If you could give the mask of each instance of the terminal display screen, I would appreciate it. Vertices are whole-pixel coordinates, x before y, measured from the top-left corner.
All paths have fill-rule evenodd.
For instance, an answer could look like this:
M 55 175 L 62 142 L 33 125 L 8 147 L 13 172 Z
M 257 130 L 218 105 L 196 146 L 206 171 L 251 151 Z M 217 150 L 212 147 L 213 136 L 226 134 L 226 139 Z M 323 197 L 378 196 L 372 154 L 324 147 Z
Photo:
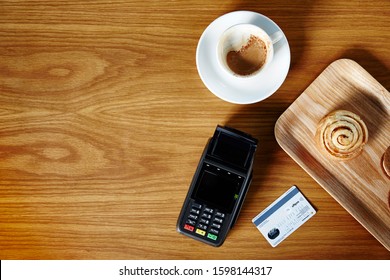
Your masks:
M 242 178 L 234 174 L 218 168 L 214 168 L 214 171 L 212 167 L 208 169 L 203 169 L 200 176 L 196 187 L 195 196 L 196 199 L 199 199 L 209 204 L 214 207 L 227 212 L 231 212 L 233 207 L 241 188 L 242 182 Z

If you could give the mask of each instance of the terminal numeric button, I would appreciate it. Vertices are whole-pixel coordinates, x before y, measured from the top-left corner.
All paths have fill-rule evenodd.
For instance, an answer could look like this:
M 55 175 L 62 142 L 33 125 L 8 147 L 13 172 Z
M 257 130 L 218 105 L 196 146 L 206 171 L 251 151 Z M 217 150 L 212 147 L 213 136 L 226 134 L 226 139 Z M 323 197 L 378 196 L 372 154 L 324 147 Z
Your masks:
M 206 212 L 210 214 L 213 214 L 214 211 L 215 210 L 207 207 L 204 209 L 204 212 Z
M 201 217 L 207 219 L 211 219 L 212 215 L 205 213 L 203 213 Z
M 197 203 L 193 203 L 192 206 L 192 208 L 195 208 L 200 210 L 202 207 L 202 205 Z
M 197 220 L 198 218 L 198 216 L 191 214 L 188 216 L 190 219 Z
M 200 211 L 196 209 L 193 208 L 189 211 L 193 214 L 199 215 Z
M 211 222 L 208 220 L 204 219 L 200 219 L 200 223 L 202 223 L 207 225 Z
M 214 221 L 222 224 L 223 223 L 223 219 L 217 218 L 215 216 Z
M 220 229 L 221 227 L 221 225 L 216 223 L 213 223 L 211 226 L 215 228 Z
M 217 211 L 215 215 L 217 217 L 221 218 L 225 218 L 225 214 Z
M 202 224 L 199 224 L 198 227 L 199 228 L 203 230 L 207 230 L 207 226 Z
M 190 219 L 189 218 L 186 222 L 186 224 L 193 225 L 193 227 L 196 223 L 196 222 Z

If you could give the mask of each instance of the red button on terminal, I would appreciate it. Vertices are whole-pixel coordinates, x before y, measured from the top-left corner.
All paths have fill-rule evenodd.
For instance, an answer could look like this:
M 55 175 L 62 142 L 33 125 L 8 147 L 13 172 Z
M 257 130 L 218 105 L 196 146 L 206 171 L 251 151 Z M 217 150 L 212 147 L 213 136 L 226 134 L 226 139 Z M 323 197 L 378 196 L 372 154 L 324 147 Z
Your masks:
M 194 227 L 190 225 L 186 224 L 184 225 L 184 229 L 191 231 L 195 230 L 194 229 Z

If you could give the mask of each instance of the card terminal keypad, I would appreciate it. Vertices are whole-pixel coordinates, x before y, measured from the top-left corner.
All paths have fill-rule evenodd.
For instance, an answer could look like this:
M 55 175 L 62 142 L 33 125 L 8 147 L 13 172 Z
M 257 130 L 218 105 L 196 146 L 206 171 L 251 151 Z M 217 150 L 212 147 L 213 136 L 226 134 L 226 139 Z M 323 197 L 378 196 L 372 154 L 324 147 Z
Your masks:
M 222 212 L 212 208 L 208 206 L 193 202 L 192 202 L 188 216 L 186 221 L 184 225 L 184 229 L 191 232 L 195 233 L 198 237 L 205 238 L 213 240 L 217 240 L 221 230 L 224 224 L 224 219 L 226 216 L 226 214 Z

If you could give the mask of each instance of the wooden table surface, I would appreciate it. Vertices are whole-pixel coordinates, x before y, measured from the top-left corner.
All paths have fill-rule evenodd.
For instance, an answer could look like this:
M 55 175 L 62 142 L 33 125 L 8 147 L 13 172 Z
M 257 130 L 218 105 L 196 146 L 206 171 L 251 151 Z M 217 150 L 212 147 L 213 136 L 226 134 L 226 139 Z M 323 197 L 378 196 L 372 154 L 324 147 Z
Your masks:
M 213 1 L 199 0 L 141 1 L 137 0 L 87 1 L 8 1 L 0 0 L 0 259 L 390 259 L 390 253 L 279 147 L 274 136 L 274 125 L 280 115 L 331 62 L 341 58 L 354 59 L 386 88 L 390 89 L 390 2 L 386 0 L 360 1 Z M 235 10 L 250 10 L 266 15 L 276 22 L 286 34 L 290 45 L 292 59 L 289 74 L 280 89 L 268 99 L 252 105 L 236 105 L 219 100 L 205 87 L 197 72 L 195 58 L 197 43 L 204 29 L 217 17 Z M 260 142 L 255 161 L 253 181 L 237 223 L 221 247 L 214 248 L 176 233 L 176 221 L 202 151 L 217 124 L 229 125 L 253 135 Z M 270 246 L 250 221 L 293 184 L 297 185 L 318 210 L 317 214 L 276 248 Z

